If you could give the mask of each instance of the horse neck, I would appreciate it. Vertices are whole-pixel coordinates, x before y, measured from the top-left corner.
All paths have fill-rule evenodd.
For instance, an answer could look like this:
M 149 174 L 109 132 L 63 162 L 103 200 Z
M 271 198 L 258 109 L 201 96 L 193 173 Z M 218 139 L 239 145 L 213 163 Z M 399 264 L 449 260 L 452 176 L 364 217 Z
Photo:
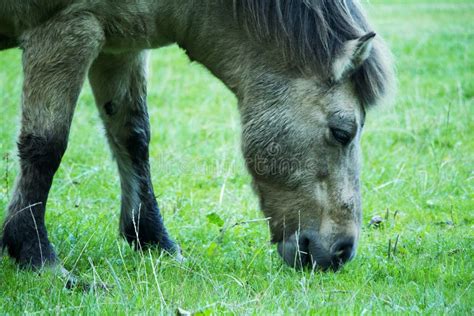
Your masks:
M 253 42 L 238 25 L 233 14 L 231 1 L 217 1 L 213 0 L 199 1 L 188 0 L 184 1 L 169 0 L 163 2 L 164 7 L 162 12 L 166 12 L 166 16 L 162 20 L 167 22 L 166 28 L 169 36 L 184 50 L 192 61 L 196 61 L 204 65 L 230 89 L 239 97 L 250 83 L 249 79 L 258 74 L 263 67 L 263 54 Z

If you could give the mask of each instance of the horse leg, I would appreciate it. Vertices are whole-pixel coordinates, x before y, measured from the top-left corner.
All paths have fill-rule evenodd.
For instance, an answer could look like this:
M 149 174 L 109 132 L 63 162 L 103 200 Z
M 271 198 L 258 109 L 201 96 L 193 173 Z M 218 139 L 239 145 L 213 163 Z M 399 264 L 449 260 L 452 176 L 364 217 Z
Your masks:
M 100 25 L 92 15 L 76 13 L 69 16 L 60 15 L 25 33 L 22 37 L 24 79 L 22 101 L 22 123 L 18 143 L 20 167 L 13 196 L 8 208 L 7 216 L 3 225 L 2 240 L 3 249 L 7 249 L 10 256 L 23 267 L 41 268 L 47 265 L 56 265 L 58 261 L 53 248 L 49 241 L 45 225 L 45 208 L 52 181 L 66 148 L 70 126 L 76 102 L 89 67 L 100 51 L 103 35 Z
M 158 246 L 167 252 L 179 254 L 179 248 L 169 236 L 163 222 L 155 197 L 150 174 L 149 154 L 150 129 L 146 101 L 146 75 L 145 71 L 146 55 L 145 51 L 120 55 L 101 55 L 94 63 L 89 74 L 89 78 L 100 114 L 105 126 L 108 139 L 110 146 L 117 163 L 120 176 L 122 196 L 121 203 L 120 231 L 124 238 L 137 249 L 149 246 Z

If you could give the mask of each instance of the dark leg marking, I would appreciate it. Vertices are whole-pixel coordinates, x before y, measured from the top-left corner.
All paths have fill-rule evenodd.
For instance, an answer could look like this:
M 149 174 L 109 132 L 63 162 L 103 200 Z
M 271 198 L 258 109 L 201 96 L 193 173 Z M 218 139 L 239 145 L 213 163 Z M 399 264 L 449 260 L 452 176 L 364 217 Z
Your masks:
M 137 190 L 139 205 L 138 210 L 134 209 L 134 216 L 124 222 L 123 233 L 128 242 L 133 244 L 137 248 L 158 245 L 166 250 L 173 251 L 175 246 L 173 241 L 169 238 L 167 231 L 164 229 L 164 225 L 154 193 L 150 175 L 149 158 L 149 150 L 150 134 L 148 116 L 145 103 L 142 107 L 143 111 L 136 112 L 131 115 L 128 125 L 129 135 L 124 145 L 127 156 L 130 157 L 133 173 L 138 185 Z
M 66 139 L 57 137 L 44 137 L 28 134 L 20 136 L 18 146 L 20 161 L 21 176 L 17 184 L 17 188 L 14 197 L 9 207 L 9 212 L 3 227 L 3 247 L 7 249 L 10 256 L 23 266 L 41 267 L 46 263 L 53 263 L 57 260 L 55 253 L 49 242 L 44 220 L 45 207 L 54 174 L 58 168 L 67 145 Z

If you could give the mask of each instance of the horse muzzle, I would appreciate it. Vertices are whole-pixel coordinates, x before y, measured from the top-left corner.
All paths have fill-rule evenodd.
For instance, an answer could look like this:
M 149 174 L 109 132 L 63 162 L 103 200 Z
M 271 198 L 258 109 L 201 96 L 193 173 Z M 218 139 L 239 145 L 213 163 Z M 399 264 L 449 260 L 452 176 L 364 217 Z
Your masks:
M 318 269 L 325 271 L 330 269 L 336 271 L 340 268 L 347 262 L 353 258 L 355 254 L 355 238 L 348 236 L 340 236 L 334 240 L 329 248 L 324 246 L 320 237 L 315 231 L 305 230 L 300 232 L 295 233 L 287 239 L 278 243 L 278 252 L 286 264 L 294 268 L 299 269 L 305 268 Z

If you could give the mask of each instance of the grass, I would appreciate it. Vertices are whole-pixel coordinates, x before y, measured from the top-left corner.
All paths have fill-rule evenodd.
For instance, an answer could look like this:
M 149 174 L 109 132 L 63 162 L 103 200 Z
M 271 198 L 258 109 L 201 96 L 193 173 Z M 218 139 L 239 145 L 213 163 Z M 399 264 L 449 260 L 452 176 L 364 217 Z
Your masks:
M 0 259 L 0 314 L 36 313 L 99 314 L 174 313 L 179 308 L 204 315 L 225 313 L 250 314 L 383 313 L 474 314 L 474 73 L 474 5 L 469 2 L 443 1 L 371 1 L 368 7 L 379 32 L 383 34 L 392 47 L 398 66 L 399 92 L 395 106 L 375 109 L 368 116 L 364 135 L 363 198 L 364 215 L 361 242 L 356 259 L 338 273 L 298 272 L 284 266 L 269 241 L 269 233 L 250 188 L 239 150 L 239 120 L 235 97 L 200 65 L 189 63 L 186 56 L 176 47 L 163 48 L 152 54 L 149 96 L 152 130 L 151 163 L 156 192 L 169 230 L 182 246 L 188 261 L 182 265 L 155 252 L 136 253 L 118 237 L 119 183 L 114 163 L 110 157 L 89 88 L 84 89 L 74 120 L 69 148 L 55 180 L 48 204 L 47 225 L 51 239 L 66 268 L 89 281 L 102 281 L 113 286 L 110 291 L 82 292 L 65 290 L 63 280 L 49 273 L 39 275 L 19 270 L 6 255 Z M 0 53 L 0 216 L 5 211 L 18 170 L 14 138 L 18 131 L 21 78 L 19 50 Z M 386 219 L 379 228 L 368 227 L 367 223 L 377 214 Z

